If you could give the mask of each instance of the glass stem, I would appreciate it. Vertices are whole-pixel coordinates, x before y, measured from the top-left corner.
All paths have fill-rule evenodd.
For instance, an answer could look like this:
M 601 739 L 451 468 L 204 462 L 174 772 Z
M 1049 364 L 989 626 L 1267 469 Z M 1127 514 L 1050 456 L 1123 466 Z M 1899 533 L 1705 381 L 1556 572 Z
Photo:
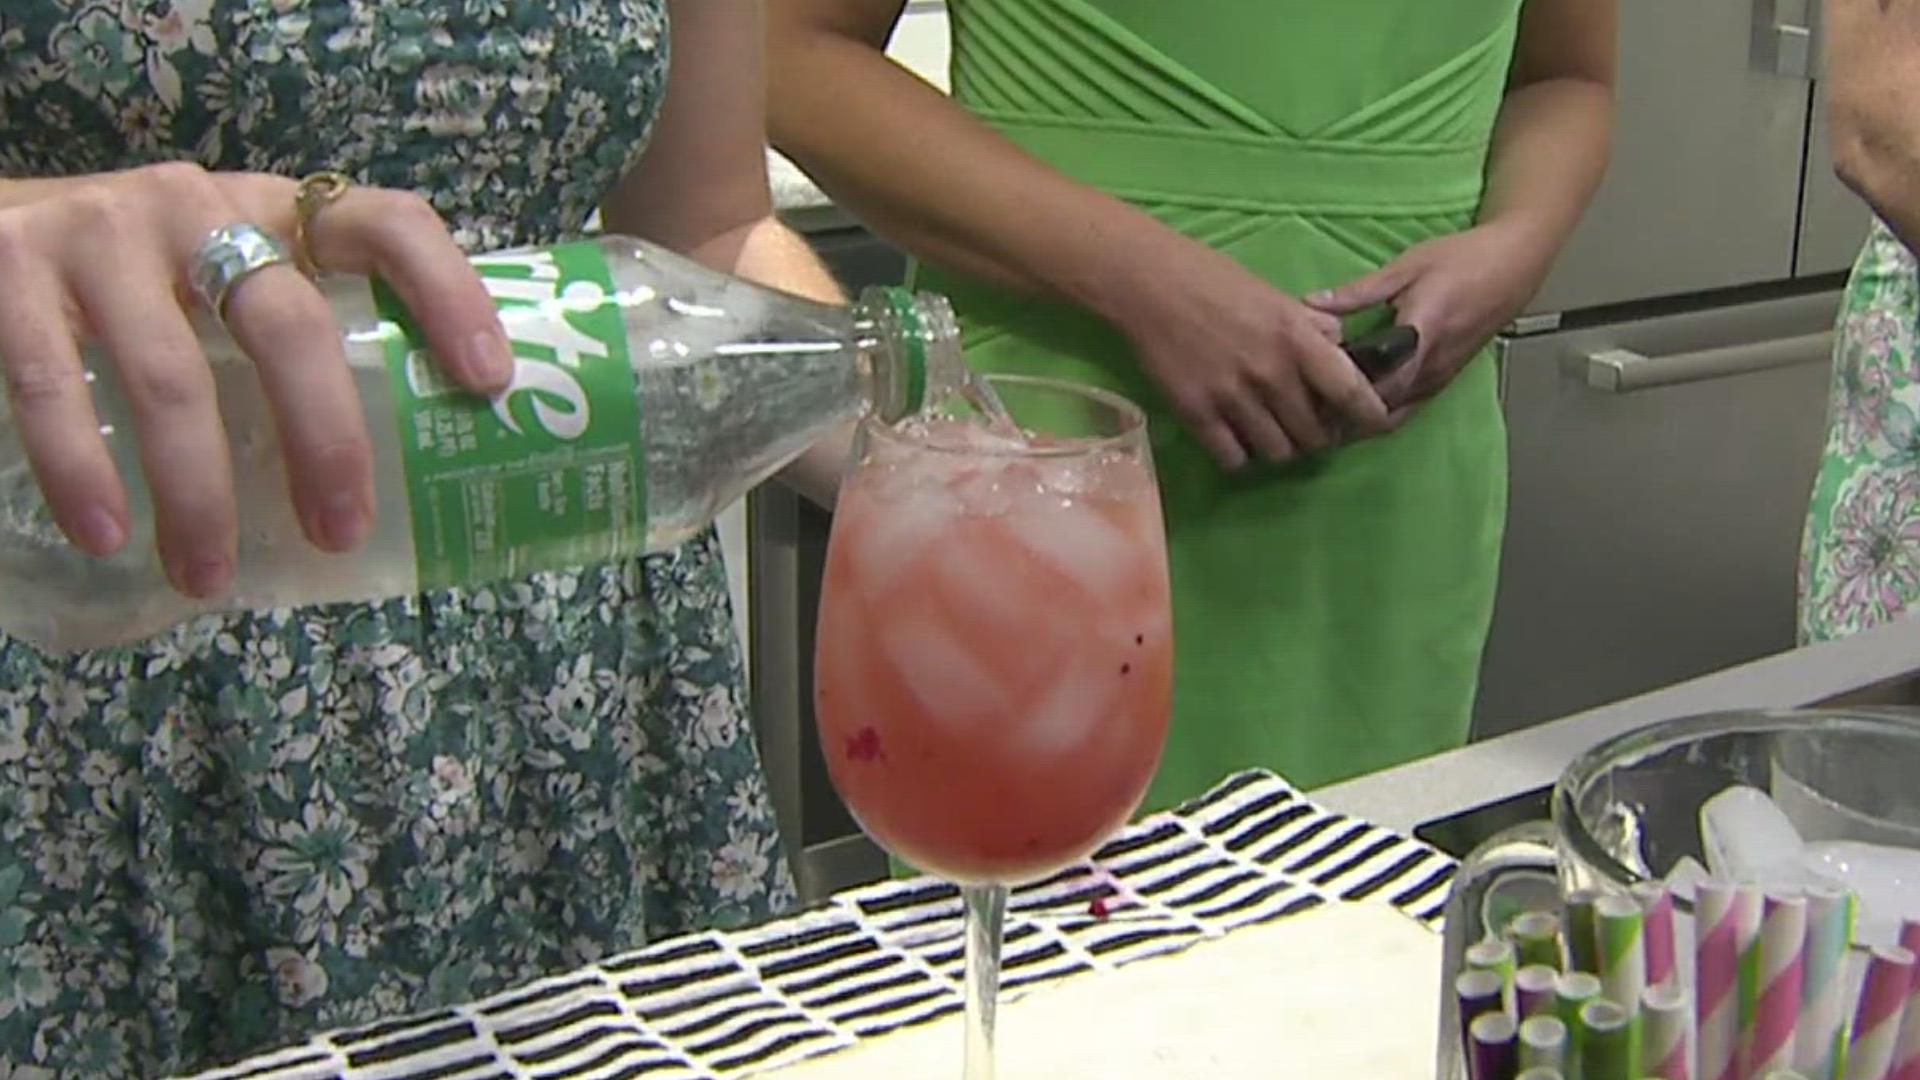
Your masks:
M 1000 981 L 1000 968 L 1003 922 L 1009 892 L 1003 885 L 962 887 L 965 922 L 965 1014 L 966 1042 L 964 1058 L 964 1080 L 993 1080 L 995 1015 Z

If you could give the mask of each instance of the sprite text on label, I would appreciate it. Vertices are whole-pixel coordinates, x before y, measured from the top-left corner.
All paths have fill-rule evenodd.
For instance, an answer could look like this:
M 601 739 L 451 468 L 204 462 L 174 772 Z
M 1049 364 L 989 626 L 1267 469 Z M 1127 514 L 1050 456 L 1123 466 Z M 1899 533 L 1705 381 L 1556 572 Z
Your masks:
M 491 401 L 460 391 L 441 375 L 414 325 L 389 289 L 375 282 L 377 308 L 391 324 L 385 340 L 406 475 L 420 588 L 430 589 L 600 561 L 640 549 L 645 522 L 645 493 L 638 407 L 624 325 L 605 258 L 591 243 L 476 257 L 473 263 L 500 312 L 516 358 L 511 386 Z

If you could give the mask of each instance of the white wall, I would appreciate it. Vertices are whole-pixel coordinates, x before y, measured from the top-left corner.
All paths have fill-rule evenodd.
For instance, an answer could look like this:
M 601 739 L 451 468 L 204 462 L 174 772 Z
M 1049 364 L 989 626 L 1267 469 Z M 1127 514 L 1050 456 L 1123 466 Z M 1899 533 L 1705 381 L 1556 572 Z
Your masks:
M 946 9 L 942 0 L 910 0 L 889 42 L 888 54 L 907 67 L 945 91 L 950 89 L 948 76 L 949 36 Z

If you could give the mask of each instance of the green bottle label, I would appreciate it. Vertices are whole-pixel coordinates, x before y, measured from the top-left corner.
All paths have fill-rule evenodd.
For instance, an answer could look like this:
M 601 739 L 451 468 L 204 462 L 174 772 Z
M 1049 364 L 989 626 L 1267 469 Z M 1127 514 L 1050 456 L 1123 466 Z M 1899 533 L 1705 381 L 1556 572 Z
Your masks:
M 640 417 L 625 330 L 607 261 L 597 244 L 582 243 L 478 257 L 472 261 L 500 312 L 516 359 L 511 387 L 491 401 L 455 388 L 437 369 L 415 324 L 385 283 L 374 282 L 375 305 L 387 324 L 383 329 L 411 510 L 419 584 L 425 590 L 597 562 L 641 548 L 646 517 Z

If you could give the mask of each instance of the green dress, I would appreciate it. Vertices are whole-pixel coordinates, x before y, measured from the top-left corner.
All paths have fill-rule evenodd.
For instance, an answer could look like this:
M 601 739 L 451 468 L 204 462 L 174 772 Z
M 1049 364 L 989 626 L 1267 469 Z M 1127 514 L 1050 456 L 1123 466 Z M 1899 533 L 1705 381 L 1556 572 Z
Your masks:
M 1176 701 L 1173 731 L 1149 805 L 1166 807 L 1242 767 L 1267 766 L 1308 788 L 1456 746 L 1466 737 L 1494 591 L 1505 506 L 1505 445 L 1492 358 L 1483 355 L 1397 434 L 1280 467 L 1225 475 L 1184 430 L 1113 328 L 1080 309 L 1020 298 L 930 266 L 919 269 L 919 285 L 952 295 L 963 318 L 970 361 L 983 368 L 1076 378 L 1125 392 L 1147 408 L 1166 510 L 1175 598 Z M 1479 204 L 1489 143 L 1514 45 L 1520 0 L 1207 0 L 953 0 L 954 96 L 1009 138 L 1070 176 L 1129 200 L 1173 228 L 1226 252 L 1291 295 L 1341 283 L 1380 266 L 1415 243 L 1471 226 Z
M 718 546 L 711 531 L 664 555 L 381 603 L 205 618 L 134 647 L 56 658 L 0 637 L 0 1078 L 150 1075 L 191 1070 L 307 1035 L 464 1000 L 690 929 L 764 919 L 793 898 L 746 711 L 742 668 Z M 667 32 L 661 0 L 7 0 L 0 4 L 0 177 L 94 172 L 170 157 L 294 176 L 325 167 L 428 196 L 471 251 L 542 242 L 576 230 L 643 145 L 664 90 Z

